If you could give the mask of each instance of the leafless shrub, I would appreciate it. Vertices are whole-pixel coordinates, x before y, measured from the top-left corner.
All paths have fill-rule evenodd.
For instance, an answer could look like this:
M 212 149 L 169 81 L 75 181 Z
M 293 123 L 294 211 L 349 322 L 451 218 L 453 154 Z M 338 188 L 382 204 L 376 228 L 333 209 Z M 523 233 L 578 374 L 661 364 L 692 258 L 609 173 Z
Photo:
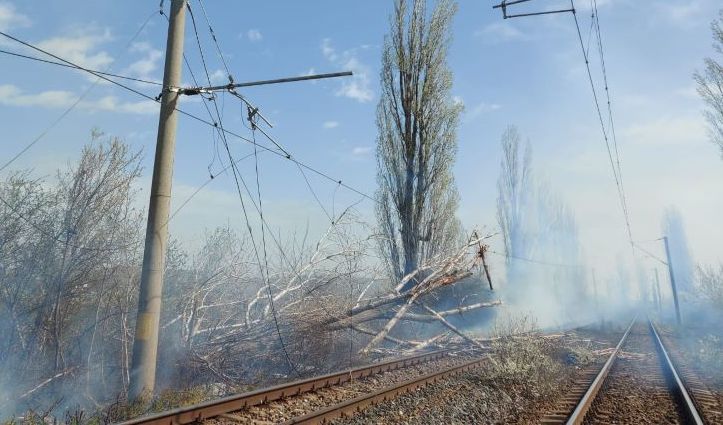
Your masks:
M 554 343 L 544 338 L 540 338 L 536 323 L 532 317 L 527 315 L 515 316 L 511 315 L 498 319 L 492 331 L 493 338 L 492 347 L 494 351 L 494 360 L 489 378 L 502 381 L 517 386 L 522 386 L 526 392 L 536 395 L 552 392 L 562 367 L 560 363 L 556 361 L 553 354 L 555 350 Z
M 712 266 L 699 266 L 697 271 L 698 279 L 698 292 L 700 296 L 714 307 L 718 309 L 723 308 L 723 264 L 716 268 Z

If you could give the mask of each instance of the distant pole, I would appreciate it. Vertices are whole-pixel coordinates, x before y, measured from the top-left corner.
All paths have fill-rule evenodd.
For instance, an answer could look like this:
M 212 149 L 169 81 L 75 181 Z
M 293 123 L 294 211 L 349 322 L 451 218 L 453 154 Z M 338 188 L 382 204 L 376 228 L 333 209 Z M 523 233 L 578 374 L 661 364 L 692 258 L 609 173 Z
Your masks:
M 654 291 L 656 298 L 656 308 L 659 313 L 661 310 L 661 295 L 659 281 L 659 276 L 658 269 L 654 268 L 655 283 L 654 284 Z
M 678 322 L 679 326 L 682 323 L 680 314 L 679 303 L 676 285 L 673 268 L 669 247 L 668 239 L 667 235 L 663 237 L 665 248 L 668 268 L 675 307 L 677 324 Z
M 130 400 L 139 400 L 152 396 L 154 390 L 158 344 L 159 326 L 165 257 L 168 240 L 167 224 L 169 216 L 177 121 L 176 107 L 179 95 L 177 88 L 180 86 L 183 54 L 186 0 L 172 0 L 168 31 L 162 96 L 149 206 L 141 280 L 128 396 Z
M 594 298 L 595 309 L 599 311 L 599 305 L 598 296 L 597 285 L 596 280 L 595 269 L 592 269 L 591 273 L 592 273 L 593 294 Z
M 598 316 L 599 316 L 601 323 L 602 324 L 604 324 L 604 315 L 601 313 L 599 305 L 597 285 L 595 270 L 596 269 L 592 269 L 591 272 L 592 276 L 593 292 L 595 311 Z

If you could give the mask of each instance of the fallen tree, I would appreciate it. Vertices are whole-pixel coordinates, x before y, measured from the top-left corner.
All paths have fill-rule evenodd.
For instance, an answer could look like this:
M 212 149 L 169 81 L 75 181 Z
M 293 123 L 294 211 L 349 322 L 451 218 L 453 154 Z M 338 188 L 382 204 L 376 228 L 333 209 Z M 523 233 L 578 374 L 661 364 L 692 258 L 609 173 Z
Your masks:
M 450 252 L 441 253 L 398 282 L 392 283 L 380 277 L 384 273 L 369 258 L 374 237 L 359 235 L 360 224 L 352 211 L 344 211 L 313 246 L 298 242 L 286 244 L 277 264 L 269 267 L 268 282 L 260 281 L 248 251 L 231 234 L 210 235 L 209 244 L 194 261 L 194 273 L 180 291 L 174 316 L 166 317 L 163 328 L 167 338 L 181 338 L 182 361 L 186 362 L 184 381 L 189 382 L 189 371 L 197 370 L 198 382 L 207 382 L 209 372 L 215 381 L 233 385 L 243 382 L 260 382 L 274 375 L 281 379 L 291 375 L 299 376 L 347 366 L 360 360 L 360 355 L 409 353 L 432 347 L 443 347 L 461 340 L 480 348 L 481 342 L 465 332 L 455 320 L 463 315 L 500 305 L 500 301 L 474 297 L 467 288 L 455 296 L 448 290 L 461 285 L 488 292 L 484 269 L 486 265 L 484 239 L 474 235 L 462 246 Z M 407 291 L 402 290 L 406 281 L 416 277 L 419 283 Z
M 360 329 L 359 324 L 382 320 L 386 321 L 379 331 L 375 333 L 367 329 L 362 330 L 364 334 L 373 335 L 372 339 L 359 350 L 359 354 L 368 354 L 386 340 L 402 346 L 411 346 L 415 349 L 422 349 L 452 333 L 475 346 L 483 348 L 480 342 L 469 336 L 448 321 L 447 317 L 479 309 L 497 306 L 501 304 L 500 300 L 473 303 L 442 311 L 438 311 L 431 307 L 428 299 L 432 298 L 439 289 L 453 285 L 473 276 L 475 267 L 479 266 L 485 271 L 485 275 L 489 280 L 489 274 L 485 256 L 486 246 L 481 243 L 485 238 L 479 238 L 475 231 L 472 238 L 462 247 L 454 252 L 440 254 L 418 269 L 404 277 L 391 293 L 370 299 L 356 305 L 350 312 L 349 316 L 342 319 L 328 320 L 325 324 L 332 330 L 347 328 Z M 424 323 L 439 323 L 444 327 L 442 331 L 422 341 L 411 341 L 388 335 L 401 323 L 406 321 Z M 419 276 L 426 276 L 409 290 L 401 292 L 408 281 Z M 479 248 L 475 255 L 471 255 L 470 250 L 473 246 Z

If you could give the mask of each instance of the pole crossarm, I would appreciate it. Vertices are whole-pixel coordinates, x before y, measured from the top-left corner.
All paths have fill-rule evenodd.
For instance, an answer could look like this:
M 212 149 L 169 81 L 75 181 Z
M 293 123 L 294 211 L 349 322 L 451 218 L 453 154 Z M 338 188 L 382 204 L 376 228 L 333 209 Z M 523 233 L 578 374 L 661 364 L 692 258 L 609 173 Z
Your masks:
M 573 8 L 547 11 L 516 14 L 511 15 L 507 13 L 507 9 L 509 6 L 528 2 L 533 0 L 518 0 L 510 1 L 502 0 L 501 3 L 493 6 L 493 9 L 501 8 L 503 13 L 503 19 L 523 17 L 543 15 L 562 13 L 566 13 L 570 12 L 574 13 L 577 11 Z
M 217 91 L 230 91 L 237 88 L 274 84 L 312 80 L 325 79 L 349 76 L 353 75 L 352 71 L 320 74 L 315 74 L 295 77 L 291 77 L 267 80 L 239 83 L 231 83 L 217 86 L 203 87 L 179 88 L 178 90 L 180 94 L 187 95 L 197 95 L 203 93 L 211 93 Z

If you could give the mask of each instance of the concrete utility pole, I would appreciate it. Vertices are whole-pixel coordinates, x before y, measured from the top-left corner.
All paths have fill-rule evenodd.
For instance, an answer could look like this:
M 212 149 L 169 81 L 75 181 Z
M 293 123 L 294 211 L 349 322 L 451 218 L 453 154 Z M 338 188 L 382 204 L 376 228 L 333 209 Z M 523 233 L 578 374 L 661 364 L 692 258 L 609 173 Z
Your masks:
M 599 312 L 599 303 L 597 285 L 595 270 L 596 269 L 592 269 L 591 271 L 593 290 L 594 303 L 596 312 L 600 313 Z
M 667 235 L 663 237 L 665 248 L 668 268 L 675 307 L 677 324 L 681 325 L 681 317 L 679 307 L 679 303 L 676 285 L 673 268 L 669 247 L 668 239 Z
M 172 0 L 170 13 L 159 123 L 150 197 L 143 263 L 130 379 L 129 400 L 138 400 L 151 396 L 154 390 L 163 279 L 168 238 L 167 224 L 169 216 L 177 121 L 176 107 L 179 96 L 178 88 L 181 81 L 185 20 L 186 0 Z

